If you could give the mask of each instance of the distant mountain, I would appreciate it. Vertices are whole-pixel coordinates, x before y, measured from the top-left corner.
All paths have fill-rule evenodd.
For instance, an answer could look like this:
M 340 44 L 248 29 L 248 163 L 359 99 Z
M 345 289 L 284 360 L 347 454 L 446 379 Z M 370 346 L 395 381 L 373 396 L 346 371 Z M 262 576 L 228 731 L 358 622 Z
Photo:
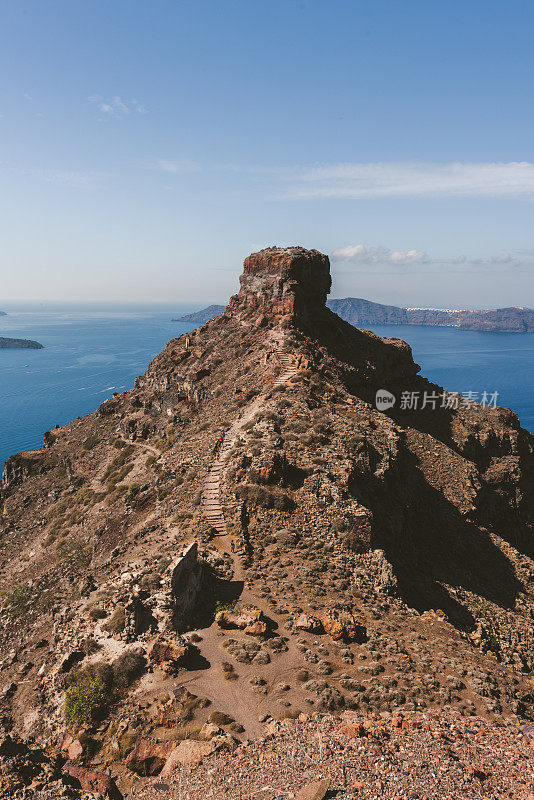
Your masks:
M 523 333 L 534 332 L 534 310 L 521 307 L 514 307 L 486 310 L 460 310 L 421 308 L 405 308 L 380 304 L 359 298 L 346 298 L 328 301 L 328 307 L 343 319 L 357 327 L 380 324 L 406 325 L 447 326 L 468 330 Z
M 513 307 L 489 310 L 456 310 L 421 308 L 405 308 L 377 303 L 360 298 L 329 299 L 327 306 L 344 320 L 357 327 L 386 324 L 391 325 L 416 325 L 456 327 L 463 330 L 475 330 L 487 332 L 502 332 L 519 333 L 534 332 L 534 309 L 519 307 Z M 226 307 L 222 305 L 210 305 L 209 307 L 173 320 L 174 321 L 204 324 L 212 318 L 222 313 Z
M 173 318 L 172 321 L 189 323 L 190 322 L 204 324 L 212 318 L 224 312 L 226 306 L 222 305 L 211 305 L 203 309 L 178 318 Z
M 6 312 L 0 311 L 0 316 L 5 316 L 7 315 Z
M 31 340 L 10 338 L 4 337 L 0 337 L 0 349 L 43 349 L 43 345 L 36 341 Z

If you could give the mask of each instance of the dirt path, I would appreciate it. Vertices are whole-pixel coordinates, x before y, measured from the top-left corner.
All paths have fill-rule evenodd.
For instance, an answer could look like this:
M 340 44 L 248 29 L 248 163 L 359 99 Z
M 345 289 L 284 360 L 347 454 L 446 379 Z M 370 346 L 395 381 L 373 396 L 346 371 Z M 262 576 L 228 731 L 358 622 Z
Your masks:
M 204 483 L 202 503 L 202 512 L 216 531 L 218 536 L 229 538 L 223 510 L 220 501 L 220 483 L 226 460 L 230 451 L 239 437 L 244 426 L 250 422 L 261 408 L 265 402 L 268 392 L 264 392 L 251 403 L 226 432 L 220 447 L 212 462 L 211 466 Z M 298 369 L 291 357 L 282 350 L 282 340 L 280 336 L 274 337 L 276 356 L 284 369 L 283 373 L 275 379 L 270 390 L 285 383 L 297 374 Z M 221 542 L 221 544 L 230 544 L 230 542 Z
M 221 631 L 214 624 L 197 632 L 202 638 L 199 647 L 201 654 L 210 663 L 210 669 L 194 671 L 184 683 L 193 691 L 208 698 L 221 710 L 237 719 L 245 728 L 249 736 L 260 735 L 262 728 L 258 718 L 275 700 L 270 690 L 268 696 L 251 691 L 243 692 L 243 687 L 247 679 L 260 672 L 271 690 L 282 677 L 300 663 L 301 657 L 291 644 L 286 652 L 275 656 L 274 660 L 258 669 L 258 664 L 236 664 L 236 671 L 239 675 L 239 681 L 227 681 L 222 665 L 230 659 L 222 646 Z M 261 408 L 272 388 L 284 384 L 297 374 L 298 369 L 291 357 L 282 351 L 282 338 L 278 336 L 274 339 L 276 356 L 284 369 L 270 388 L 251 403 L 227 431 L 218 452 L 214 457 L 204 484 L 202 512 L 217 532 L 217 548 L 231 555 L 234 563 L 234 579 L 242 581 L 243 575 L 239 559 L 231 546 L 233 539 L 228 532 L 220 497 L 220 487 L 228 455 L 245 425 L 250 422 Z M 268 616 L 280 633 L 284 620 L 268 610 L 262 599 L 252 595 L 245 587 L 241 596 L 241 601 L 252 603 Z

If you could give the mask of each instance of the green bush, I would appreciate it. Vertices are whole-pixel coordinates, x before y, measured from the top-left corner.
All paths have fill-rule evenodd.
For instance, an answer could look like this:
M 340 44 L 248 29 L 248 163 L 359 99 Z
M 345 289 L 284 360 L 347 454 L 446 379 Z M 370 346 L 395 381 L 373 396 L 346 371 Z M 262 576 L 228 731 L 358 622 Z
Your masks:
M 104 713 L 109 701 L 105 683 L 102 678 L 97 676 L 83 678 L 73 685 L 67 690 L 64 709 L 64 715 L 67 728 L 76 729 L 85 723 L 89 723 L 95 720 Z
M 83 446 L 84 450 L 88 451 L 92 449 L 97 445 L 99 441 L 99 437 L 96 435 L 92 435 L 88 437 L 87 437 L 83 443 Z

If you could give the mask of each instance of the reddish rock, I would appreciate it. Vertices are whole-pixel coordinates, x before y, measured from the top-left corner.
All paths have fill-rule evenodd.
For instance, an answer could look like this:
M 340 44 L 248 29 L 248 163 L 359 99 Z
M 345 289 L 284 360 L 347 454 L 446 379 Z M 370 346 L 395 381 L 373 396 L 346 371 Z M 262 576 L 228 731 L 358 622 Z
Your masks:
M 183 665 L 189 651 L 189 645 L 183 641 L 180 637 L 164 634 L 160 634 L 150 642 L 147 648 L 147 655 L 150 662 L 160 665 L 166 665 L 169 670 Z
M 162 769 L 166 762 L 169 755 L 175 747 L 175 743 L 171 741 L 166 741 L 158 742 L 154 740 L 146 739 L 141 739 L 126 759 L 126 766 L 131 770 L 142 776 L 157 775 Z
M 284 248 L 272 247 L 250 255 L 244 260 L 244 271 L 240 278 L 241 288 L 238 294 L 232 298 L 227 310 L 232 312 L 237 310 L 257 315 L 263 322 L 265 317 L 290 315 L 307 321 L 311 319 L 316 311 L 324 308 L 331 285 L 329 258 L 315 250 L 306 250 L 301 247 Z
M 328 611 L 321 615 L 320 620 L 326 633 L 336 640 L 341 640 L 346 642 L 361 641 L 365 639 L 366 631 L 365 627 L 356 620 L 353 615 L 347 612 Z
M 113 778 L 100 772 L 91 770 L 77 764 L 68 761 L 63 768 L 63 772 L 78 781 L 80 788 L 85 791 L 96 793 L 112 800 L 123 800 L 123 796 L 116 784 Z
M 219 627 L 226 629 L 239 629 L 250 635 L 259 636 L 265 635 L 267 631 L 267 624 L 263 619 L 263 615 L 260 609 L 252 607 L 233 611 L 221 611 L 216 614 L 215 620 Z

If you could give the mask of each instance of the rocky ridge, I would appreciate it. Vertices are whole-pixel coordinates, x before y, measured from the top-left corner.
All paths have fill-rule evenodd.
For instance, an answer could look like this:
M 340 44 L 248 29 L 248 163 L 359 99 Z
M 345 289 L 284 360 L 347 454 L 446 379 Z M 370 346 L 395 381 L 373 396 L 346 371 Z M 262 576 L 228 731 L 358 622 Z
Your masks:
M 376 390 L 441 392 L 419 375 L 408 344 L 355 329 L 325 307 L 330 281 L 327 256 L 300 248 L 270 248 L 246 259 L 240 289 L 221 316 L 169 343 L 131 390 L 106 401 L 97 412 L 46 434 L 43 449 L 13 457 L 7 463 L 1 490 L 1 698 L 4 729 L 62 753 L 71 765 L 103 774 L 109 769 L 123 793 L 155 776 L 239 745 L 241 739 L 262 734 L 262 719 L 331 713 L 419 712 L 446 707 L 513 725 L 534 717 L 531 679 L 534 649 L 532 532 L 533 514 L 533 440 L 510 410 L 470 405 L 380 412 L 373 406 Z

